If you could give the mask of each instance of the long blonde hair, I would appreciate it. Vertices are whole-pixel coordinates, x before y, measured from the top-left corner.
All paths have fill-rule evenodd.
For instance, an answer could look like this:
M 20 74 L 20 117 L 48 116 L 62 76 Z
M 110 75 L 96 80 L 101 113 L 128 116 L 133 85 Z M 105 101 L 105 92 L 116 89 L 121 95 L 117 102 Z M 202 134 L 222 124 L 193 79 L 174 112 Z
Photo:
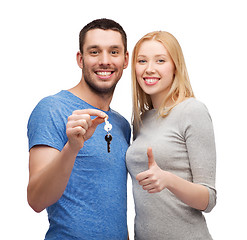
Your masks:
M 164 98 L 162 103 L 158 110 L 158 115 L 162 117 L 166 117 L 175 106 L 186 99 L 190 97 L 194 97 L 194 95 L 190 82 L 184 58 L 182 50 L 176 38 L 171 34 L 167 32 L 163 31 L 156 31 L 147 34 L 140 39 L 136 44 L 133 50 L 132 57 L 132 68 L 131 72 L 132 78 L 133 109 L 132 119 L 132 123 L 134 127 L 134 131 L 137 132 L 139 129 L 141 122 L 141 118 L 142 114 L 149 110 L 153 109 L 152 102 L 150 96 L 143 91 L 140 86 L 136 78 L 135 65 L 136 67 L 137 57 L 141 44 L 145 41 L 151 40 L 155 40 L 163 44 L 169 53 L 173 62 L 175 67 L 175 71 L 174 78 L 171 88 L 168 94 Z M 165 108 L 166 104 L 169 99 L 173 99 L 173 104 L 169 108 Z

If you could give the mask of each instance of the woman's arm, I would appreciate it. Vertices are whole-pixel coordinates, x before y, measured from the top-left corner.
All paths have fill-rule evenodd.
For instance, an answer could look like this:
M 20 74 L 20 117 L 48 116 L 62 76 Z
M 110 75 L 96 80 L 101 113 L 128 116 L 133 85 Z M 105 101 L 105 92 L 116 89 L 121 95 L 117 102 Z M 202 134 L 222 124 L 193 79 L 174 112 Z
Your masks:
M 166 188 L 174 194 L 178 198 L 183 202 L 193 208 L 200 210 L 204 210 L 207 208 L 209 201 L 209 193 L 207 187 L 202 185 L 193 183 L 183 179 L 169 172 L 161 170 L 154 159 L 151 148 L 148 148 L 147 154 L 148 156 L 148 160 L 149 170 L 138 174 L 136 178 L 141 186 L 150 193 L 154 193 L 159 192 Z
M 211 118 L 205 105 L 198 101 L 190 101 L 183 108 L 181 114 L 181 121 L 179 121 L 179 132 L 184 139 L 186 145 L 189 163 L 192 176 L 193 182 L 188 181 L 170 172 L 162 170 L 156 163 L 152 153 L 152 149 L 148 149 L 149 170 L 146 171 L 137 175 L 137 179 L 144 189 L 151 193 L 160 191 L 166 188 L 174 194 L 175 196 L 188 205 L 194 208 L 208 212 L 212 210 L 216 203 L 215 179 L 216 171 L 216 155 L 214 135 L 213 127 Z

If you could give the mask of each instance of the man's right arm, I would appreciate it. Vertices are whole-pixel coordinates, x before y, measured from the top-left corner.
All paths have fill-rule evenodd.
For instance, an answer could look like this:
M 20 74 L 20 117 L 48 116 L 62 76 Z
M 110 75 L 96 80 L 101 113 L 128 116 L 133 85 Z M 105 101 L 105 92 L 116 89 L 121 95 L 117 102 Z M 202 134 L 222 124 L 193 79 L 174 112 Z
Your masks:
M 40 212 L 48 206 L 49 206 L 56 202 L 62 195 L 67 185 L 74 163 L 77 153 L 72 151 L 67 143 L 61 152 L 53 148 L 46 146 L 39 145 L 34 147 L 30 150 L 29 161 L 29 181 L 27 193 L 28 193 L 28 201 L 30 205 L 36 212 Z
M 47 207 L 55 203 L 62 195 L 67 185 L 73 168 L 76 157 L 79 151 L 83 146 L 85 141 L 89 139 L 93 134 L 98 124 L 102 123 L 107 115 L 101 111 L 93 109 L 86 109 L 84 110 L 80 110 L 74 111 L 72 115 L 68 118 L 68 122 L 66 128 L 66 132 L 68 140 L 61 152 L 49 146 L 41 145 L 34 146 L 30 151 L 29 158 L 29 182 L 27 191 L 27 195 L 29 204 L 36 212 L 40 212 Z M 91 116 L 97 116 L 93 121 Z

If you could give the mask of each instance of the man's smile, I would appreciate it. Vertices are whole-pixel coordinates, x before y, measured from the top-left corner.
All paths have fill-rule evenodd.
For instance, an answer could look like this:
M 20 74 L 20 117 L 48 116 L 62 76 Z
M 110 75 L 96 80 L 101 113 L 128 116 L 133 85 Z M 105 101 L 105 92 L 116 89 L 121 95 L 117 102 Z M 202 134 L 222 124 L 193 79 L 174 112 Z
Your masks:
M 112 75 L 114 71 L 97 71 L 95 72 L 97 76 L 101 79 L 109 79 Z

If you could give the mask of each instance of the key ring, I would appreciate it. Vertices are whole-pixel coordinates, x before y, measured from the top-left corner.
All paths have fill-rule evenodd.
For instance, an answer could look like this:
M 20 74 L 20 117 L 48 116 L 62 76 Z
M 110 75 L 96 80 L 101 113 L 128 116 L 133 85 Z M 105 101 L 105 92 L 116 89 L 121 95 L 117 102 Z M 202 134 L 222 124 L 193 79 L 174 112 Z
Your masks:
M 108 132 L 112 129 L 112 126 L 107 119 L 106 117 L 105 119 L 105 123 L 104 130 Z

